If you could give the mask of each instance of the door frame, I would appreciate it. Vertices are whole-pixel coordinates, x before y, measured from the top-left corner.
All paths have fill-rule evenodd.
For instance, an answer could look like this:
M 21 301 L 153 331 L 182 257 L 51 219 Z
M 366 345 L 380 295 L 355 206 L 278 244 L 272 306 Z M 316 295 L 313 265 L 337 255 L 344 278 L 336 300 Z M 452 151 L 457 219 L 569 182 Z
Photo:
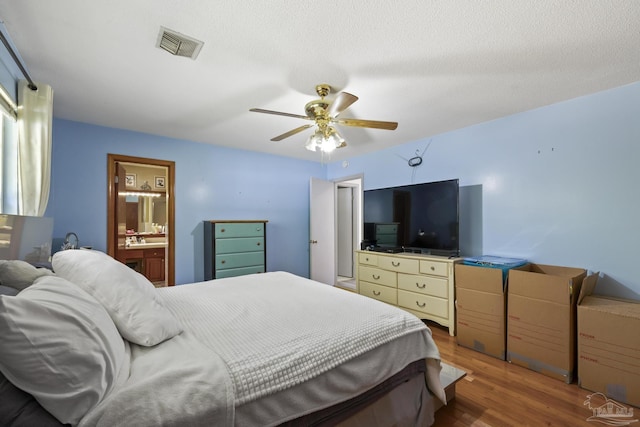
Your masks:
M 362 175 L 354 177 L 347 178 L 335 181 L 336 187 L 336 216 L 338 212 L 340 200 L 337 196 L 337 190 L 341 188 L 350 188 L 352 191 L 351 209 L 352 213 L 352 235 L 350 236 L 352 257 L 352 274 L 351 278 L 355 279 L 356 275 L 355 268 L 356 268 L 355 255 L 355 251 L 359 249 L 363 231 L 362 208 L 362 188 L 363 182 Z M 339 245 L 339 236 L 336 236 L 336 245 Z M 336 273 L 338 270 L 337 265 L 339 260 L 336 260 Z M 338 224 L 336 224 L 336 234 L 338 230 Z M 339 256 L 338 250 L 336 250 L 336 255 Z M 337 278 L 343 277 L 338 274 Z
M 115 209 L 117 197 L 117 188 L 115 184 L 116 170 L 116 163 L 136 163 L 146 165 L 158 166 L 167 168 L 167 179 L 165 184 L 167 204 L 167 249 L 165 254 L 167 262 L 166 282 L 168 286 L 175 286 L 175 188 L 175 162 L 164 160 L 108 153 L 107 156 L 107 253 L 116 259 L 117 243 L 115 221 Z
M 334 219 L 333 234 L 334 235 L 333 242 L 333 272 L 335 277 L 332 282 L 333 285 L 338 284 L 337 267 L 337 224 L 335 220 L 337 213 L 337 188 L 347 186 L 354 187 L 354 199 L 353 203 L 355 207 L 353 211 L 354 232 L 352 238 L 353 251 L 359 249 L 360 241 L 362 240 L 363 226 L 362 206 L 363 194 L 364 178 L 363 174 L 358 174 L 327 181 L 332 183 L 334 187 L 333 198 L 333 206 L 331 206 L 331 211 Z M 310 267 L 314 261 L 311 258 L 313 253 L 310 247 L 309 257 Z M 311 200 L 310 202 L 310 217 L 313 221 L 313 216 L 311 213 Z M 354 280 L 357 275 L 354 267 Z M 310 233 L 310 239 L 314 238 L 312 233 Z M 311 275 L 311 267 L 310 268 L 310 277 Z M 312 228 L 310 223 L 310 230 Z

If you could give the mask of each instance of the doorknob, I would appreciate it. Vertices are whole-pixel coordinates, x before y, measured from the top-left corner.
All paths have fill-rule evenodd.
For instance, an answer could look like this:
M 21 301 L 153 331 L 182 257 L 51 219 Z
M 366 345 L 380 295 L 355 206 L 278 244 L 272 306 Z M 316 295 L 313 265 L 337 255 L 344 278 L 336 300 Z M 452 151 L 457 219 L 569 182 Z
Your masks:
M 317 244 L 318 243 L 317 240 L 310 240 L 310 243 L 313 244 Z

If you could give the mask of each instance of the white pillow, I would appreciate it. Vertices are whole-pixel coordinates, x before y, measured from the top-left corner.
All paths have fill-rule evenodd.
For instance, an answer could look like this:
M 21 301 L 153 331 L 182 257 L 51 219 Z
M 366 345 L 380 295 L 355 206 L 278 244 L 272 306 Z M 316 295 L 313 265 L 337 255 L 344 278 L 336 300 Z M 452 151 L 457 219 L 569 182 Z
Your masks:
M 0 260 L 0 284 L 14 288 L 20 291 L 28 287 L 39 277 L 46 275 L 53 275 L 53 272 L 44 268 L 37 268 L 25 261 L 19 260 Z
M 142 275 L 122 263 L 99 251 L 85 249 L 60 251 L 54 254 L 52 261 L 53 269 L 57 275 L 61 276 L 85 290 L 102 304 L 113 320 L 121 335 L 130 342 L 145 346 L 153 346 L 182 332 L 182 327 L 169 310 L 164 307 L 158 298 L 155 287 Z
M 52 276 L 45 276 L 38 279 L 29 287 L 16 296 L 0 296 L 0 335 L 2 339 L 0 350 L 0 369 L 7 379 L 17 387 L 34 396 L 41 405 L 61 422 L 76 425 L 85 414 L 99 403 L 114 388 L 124 383 L 129 374 L 130 361 L 126 344 L 103 307 L 92 297 L 63 278 Z

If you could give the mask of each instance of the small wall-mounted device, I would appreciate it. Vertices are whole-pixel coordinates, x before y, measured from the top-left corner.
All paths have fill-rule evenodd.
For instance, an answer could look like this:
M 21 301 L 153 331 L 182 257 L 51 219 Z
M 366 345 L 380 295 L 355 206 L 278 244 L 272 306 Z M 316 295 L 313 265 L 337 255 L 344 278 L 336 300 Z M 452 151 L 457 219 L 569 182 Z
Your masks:
M 422 162 L 422 157 L 420 156 L 416 156 L 412 158 L 411 157 L 408 161 L 408 165 L 411 167 L 414 167 L 419 166 Z

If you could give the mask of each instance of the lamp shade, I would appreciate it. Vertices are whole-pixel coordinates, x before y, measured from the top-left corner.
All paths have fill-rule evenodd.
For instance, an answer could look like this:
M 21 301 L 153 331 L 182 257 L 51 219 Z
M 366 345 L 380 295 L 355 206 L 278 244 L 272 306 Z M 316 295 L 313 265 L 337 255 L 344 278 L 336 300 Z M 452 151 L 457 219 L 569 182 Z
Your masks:
M 337 148 L 343 145 L 345 141 L 333 127 L 327 127 L 324 133 L 321 129 L 316 130 L 308 139 L 305 148 L 311 151 L 320 151 L 325 153 L 329 153 L 333 151 Z

